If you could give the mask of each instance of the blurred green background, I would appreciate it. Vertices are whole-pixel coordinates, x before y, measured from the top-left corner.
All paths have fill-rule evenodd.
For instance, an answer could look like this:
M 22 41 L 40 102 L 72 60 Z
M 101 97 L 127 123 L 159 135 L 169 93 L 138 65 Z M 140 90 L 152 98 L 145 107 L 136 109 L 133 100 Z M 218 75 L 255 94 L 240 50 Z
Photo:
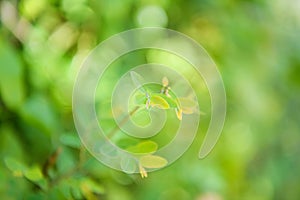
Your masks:
M 300 125 L 299 101 L 300 97 L 300 2 L 296 0 L 275 0 L 271 1 L 255 0 L 193 0 L 189 1 L 177 0 L 106 0 L 19 0 L 1 1 L 0 46 L 0 199 L 106 199 L 110 200 L 151 199 L 194 199 L 199 200 L 254 199 L 258 200 L 279 199 L 300 199 L 300 194 Z M 211 154 L 201 161 L 197 157 L 205 131 L 201 132 L 189 150 L 171 166 L 149 174 L 149 178 L 143 179 L 138 175 L 130 175 L 110 169 L 97 161 L 80 145 L 74 126 L 72 115 L 72 87 L 81 63 L 91 50 L 99 43 L 114 34 L 133 28 L 146 26 L 158 26 L 177 30 L 191 37 L 204 46 L 218 66 L 225 84 L 227 95 L 227 118 L 221 138 Z M 202 119 L 209 122 L 209 114 Z

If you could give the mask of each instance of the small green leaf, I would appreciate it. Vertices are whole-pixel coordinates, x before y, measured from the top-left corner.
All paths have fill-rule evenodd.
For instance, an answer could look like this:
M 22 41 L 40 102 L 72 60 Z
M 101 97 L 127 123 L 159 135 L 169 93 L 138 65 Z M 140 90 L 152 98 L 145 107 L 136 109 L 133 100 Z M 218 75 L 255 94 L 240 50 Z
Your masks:
M 151 123 L 151 118 L 149 113 L 147 109 L 141 109 L 139 110 L 135 113 L 134 114 L 131 118 L 134 123 L 139 126 L 144 127 Z
M 132 146 L 128 148 L 127 147 L 127 151 L 134 153 L 143 154 L 148 153 L 152 153 L 156 151 L 157 151 L 158 146 L 157 143 L 156 143 L 152 141 L 148 140 L 149 141 L 145 141 L 141 142 L 138 144 L 134 146 Z
M 176 102 L 176 97 L 172 98 L 174 97 L 169 97 L 164 94 L 156 93 L 158 94 L 154 94 L 154 96 L 158 96 L 164 99 L 168 103 L 170 108 L 174 108 L 178 107 L 177 100 Z
M 68 146 L 75 148 L 80 148 L 81 146 L 81 142 L 78 136 L 74 134 L 64 134 L 60 136 L 60 142 L 65 145 Z
M 119 140 L 116 142 L 116 144 L 117 146 L 123 149 L 127 148 L 128 146 L 132 146 L 136 145 L 139 141 L 138 139 L 132 138 L 123 138 Z
M 131 156 L 126 156 L 122 157 L 120 165 L 122 170 L 124 170 L 122 171 L 128 174 L 130 174 L 134 173 L 137 167 L 137 163 L 135 159 Z
M 151 98 L 150 99 L 150 105 L 157 107 L 161 109 L 169 109 L 170 107 L 167 101 L 162 97 L 156 94 L 152 94 Z
M 160 168 L 166 166 L 168 162 L 167 161 L 165 158 L 159 156 L 153 155 L 145 155 L 140 158 L 140 163 L 143 167 L 148 168 Z
M 34 166 L 32 167 L 27 170 L 26 171 L 24 175 L 27 179 L 33 182 L 37 182 L 43 179 L 43 175 L 39 167 L 38 166 Z
M 42 173 L 41 169 L 37 166 L 32 166 L 34 167 L 31 167 L 25 171 L 24 176 L 30 181 L 36 184 L 42 188 L 44 190 L 46 190 L 48 186 L 47 187 L 47 182 Z
M 61 174 L 65 173 L 70 170 L 73 169 L 76 164 L 76 162 L 78 162 L 75 157 L 75 156 L 71 150 L 71 149 L 66 148 L 64 147 L 59 155 L 57 159 L 56 165 L 57 169 L 57 171 Z

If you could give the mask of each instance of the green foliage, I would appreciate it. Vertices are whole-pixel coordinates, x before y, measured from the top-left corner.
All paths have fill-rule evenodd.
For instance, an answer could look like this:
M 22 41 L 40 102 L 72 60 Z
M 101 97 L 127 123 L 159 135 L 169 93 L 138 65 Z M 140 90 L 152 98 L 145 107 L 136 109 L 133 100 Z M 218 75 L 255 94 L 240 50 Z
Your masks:
M 87 0 L 37 1 L 33 0 L 4 1 L 0 5 L 0 117 L 0 199 L 94 199 L 121 200 L 141 199 L 145 200 L 160 199 L 300 199 L 299 148 L 300 144 L 299 109 L 300 26 L 298 2 L 289 0 L 261 1 L 178 1 L 164 0 L 142 1 L 120 0 L 109 1 Z M 120 165 L 125 173 L 117 172 L 103 165 L 84 149 L 74 127 L 72 112 L 72 89 L 77 72 L 88 53 L 100 42 L 114 34 L 131 28 L 142 27 L 148 24 L 164 26 L 184 33 L 203 45 L 218 65 L 227 90 L 227 118 L 221 138 L 213 152 L 204 160 L 197 160 L 197 154 L 210 121 L 210 95 L 201 76 L 196 74 L 192 65 L 177 55 L 159 50 L 138 50 L 122 56 L 105 73 L 106 77 L 99 85 L 95 98 L 100 121 L 113 142 L 132 156 L 122 158 Z M 131 73 L 132 81 L 138 88 L 131 98 L 128 106 L 130 110 L 138 108 L 129 119 L 143 128 L 152 122 L 150 113 L 154 110 L 164 112 L 168 119 L 165 126 L 158 134 L 146 140 L 130 137 L 120 129 L 109 134 L 116 126 L 110 107 L 110 96 L 119 77 L 132 68 L 146 63 L 159 63 L 174 69 L 188 80 L 199 98 L 195 100 L 188 95 L 176 96 L 172 90 L 174 82 L 168 81 L 168 73 L 163 76 L 160 84 L 144 84 L 142 76 L 135 72 Z M 169 161 L 156 155 L 157 150 L 164 147 L 174 138 L 181 119 L 190 114 L 200 112 L 196 103 L 206 115 L 201 115 L 198 136 L 189 150 L 178 160 L 167 168 L 148 174 L 147 169 L 163 168 Z M 109 146 L 99 146 L 100 152 L 112 158 L 118 154 Z M 149 10 L 162 14 L 143 20 Z M 159 16 L 167 16 L 159 21 Z M 140 174 L 133 174 L 137 169 Z M 117 111 L 121 108 L 111 108 Z

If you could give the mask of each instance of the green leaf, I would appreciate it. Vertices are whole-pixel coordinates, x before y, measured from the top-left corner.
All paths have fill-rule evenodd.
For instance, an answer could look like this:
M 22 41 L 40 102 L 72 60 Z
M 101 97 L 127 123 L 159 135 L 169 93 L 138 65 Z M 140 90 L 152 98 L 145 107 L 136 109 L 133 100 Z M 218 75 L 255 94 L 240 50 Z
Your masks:
M 45 97 L 45 96 L 38 94 L 34 94 L 28 98 L 26 102 L 22 105 L 21 114 L 24 120 L 25 120 L 29 123 L 40 129 L 48 136 L 50 136 L 55 130 L 57 126 L 57 117 L 55 114 L 53 106 L 50 101 L 50 100 Z
M 25 171 L 24 176 L 29 180 L 33 182 L 37 182 L 43 179 L 44 178 L 42 173 L 39 167 L 38 166 L 34 166 Z
M 24 164 L 14 159 L 15 158 L 6 157 L 4 160 L 5 163 L 8 169 L 12 171 L 14 175 L 19 177 L 23 176 L 26 170 L 27 170 L 27 166 Z
M 144 127 L 151 123 L 151 118 L 148 110 L 146 109 L 141 109 L 139 110 L 131 116 L 132 121 L 137 125 L 143 127 Z
M 130 174 L 134 173 L 137 167 L 137 163 L 135 159 L 131 156 L 123 156 L 120 163 L 121 168 L 125 173 Z
M 65 145 L 68 146 L 75 148 L 80 148 L 81 146 L 81 142 L 78 136 L 79 135 L 71 134 L 64 134 L 60 136 L 60 142 Z
M 27 179 L 41 187 L 44 190 L 46 190 L 48 186 L 47 187 L 47 182 L 42 173 L 41 169 L 37 166 L 34 166 L 30 168 L 25 171 L 24 175 Z
M 116 143 L 117 146 L 123 149 L 127 148 L 129 146 L 133 146 L 139 142 L 139 140 L 134 138 L 121 138 L 123 139 L 119 139 Z
M 145 141 L 141 142 L 138 144 L 134 146 L 132 146 L 126 149 L 128 151 L 134 153 L 143 154 L 148 153 L 152 153 L 156 151 L 157 151 L 158 145 L 153 141 L 147 140 L 149 141 Z
M 166 166 L 168 162 L 167 161 L 165 158 L 159 156 L 153 155 L 145 155 L 140 158 L 140 163 L 143 167 L 148 168 L 160 168 Z
M 157 107 L 161 109 L 169 109 L 170 107 L 167 101 L 162 97 L 156 94 L 152 94 L 150 100 L 150 105 Z
M 162 98 L 168 103 L 170 108 L 174 108 L 178 107 L 178 104 L 176 100 L 176 97 L 169 97 L 164 94 L 156 93 L 151 95 L 154 96 L 158 96 Z
M 64 147 L 59 155 L 57 159 L 56 165 L 57 167 L 57 171 L 61 174 L 63 174 L 74 168 L 74 167 L 78 161 L 77 160 L 75 157 L 75 156 L 71 150 L 65 147 Z

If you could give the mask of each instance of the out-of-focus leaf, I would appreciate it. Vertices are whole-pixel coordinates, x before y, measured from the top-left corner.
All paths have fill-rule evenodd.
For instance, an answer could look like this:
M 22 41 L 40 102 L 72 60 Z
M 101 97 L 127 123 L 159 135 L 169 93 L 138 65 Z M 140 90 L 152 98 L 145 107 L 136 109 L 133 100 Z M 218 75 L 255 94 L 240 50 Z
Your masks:
M 26 170 L 24 174 L 27 179 L 34 182 L 37 182 L 43 179 L 44 178 L 42 173 L 39 167 L 38 166 L 34 166 L 32 167 L 27 170 Z
M 40 129 L 46 134 L 49 135 L 53 133 L 57 125 L 56 117 L 54 111 L 52 107 L 47 99 L 39 95 L 32 95 L 28 100 L 23 106 L 22 109 L 22 117 L 31 124 Z
M 105 192 L 105 191 L 104 187 L 97 182 L 89 178 L 86 178 L 81 181 L 80 188 L 84 196 L 88 199 L 95 199 L 96 196 L 93 194 L 104 194 Z
M 13 172 L 14 176 L 21 177 L 23 176 L 27 169 L 27 166 L 24 164 L 18 161 L 13 158 L 9 157 L 6 157 L 4 160 L 7 167 L 9 169 Z
M 72 169 L 77 165 L 75 164 L 79 161 L 76 161 L 74 156 L 70 150 L 71 149 L 65 148 L 63 148 L 62 152 L 60 154 L 57 159 L 57 168 L 59 172 L 63 174 Z
M 156 151 L 158 147 L 157 143 L 156 143 L 153 141 L 147 140 L 149 141 L 143 141 L 138 144 L 134 146 L 132 146 L 128 148 L 127 147 L 127 151 L 134 153 L 143 154 L 148 153 L 152 153 Z
M 140 161 L 141 166 L 145 167 L 146 168 L 160 168 L 166 166 L 168 162 L 165 158 L 159 156 L 153 155 L 144 155 L 146 156 L 142 156 L 139 161 Z
M 132 121 L 139 126 L 143 126 L 141 127 L 147 126 L 150 122 L 151 124 L 151 118 L 149 113 L 148 110 L 145 109 L 141 109 L 139 110 L 132 115 L 134 116 L 131 116 Z
M 81 146 L 81 142 L 78 136 L 74 134 L 64 134 L 60 136 L 60 139 L 61 143 L 67 146 L 69 146 L 75 148 L 80 148 Z
M 25 97 L 25 94 L 23 84 L 23 72 L 21 60 L 17 54 L 11 46 L 0 37 L 0 61 L 1 65 L 0 70 L 0 93 L 6 106 L 11 109 L 16 110 L 22 105 Z
M 33 182 L 38 185 L 44 190 L 48 189 L 47 188 L 47 182 L 42 173 L 41 169 L 37 166 L 34 166 L 29 168 L 25 171 L 24 175 L 27 179 Z
M 137 163 L 135 159 L 133 157 L 129 156 L 125 156 L 123 157 L 122 157 L 120 165 L 122 170 L 123 170 L 123 172 L 130 174 L 134 173 L 137 167 Z

